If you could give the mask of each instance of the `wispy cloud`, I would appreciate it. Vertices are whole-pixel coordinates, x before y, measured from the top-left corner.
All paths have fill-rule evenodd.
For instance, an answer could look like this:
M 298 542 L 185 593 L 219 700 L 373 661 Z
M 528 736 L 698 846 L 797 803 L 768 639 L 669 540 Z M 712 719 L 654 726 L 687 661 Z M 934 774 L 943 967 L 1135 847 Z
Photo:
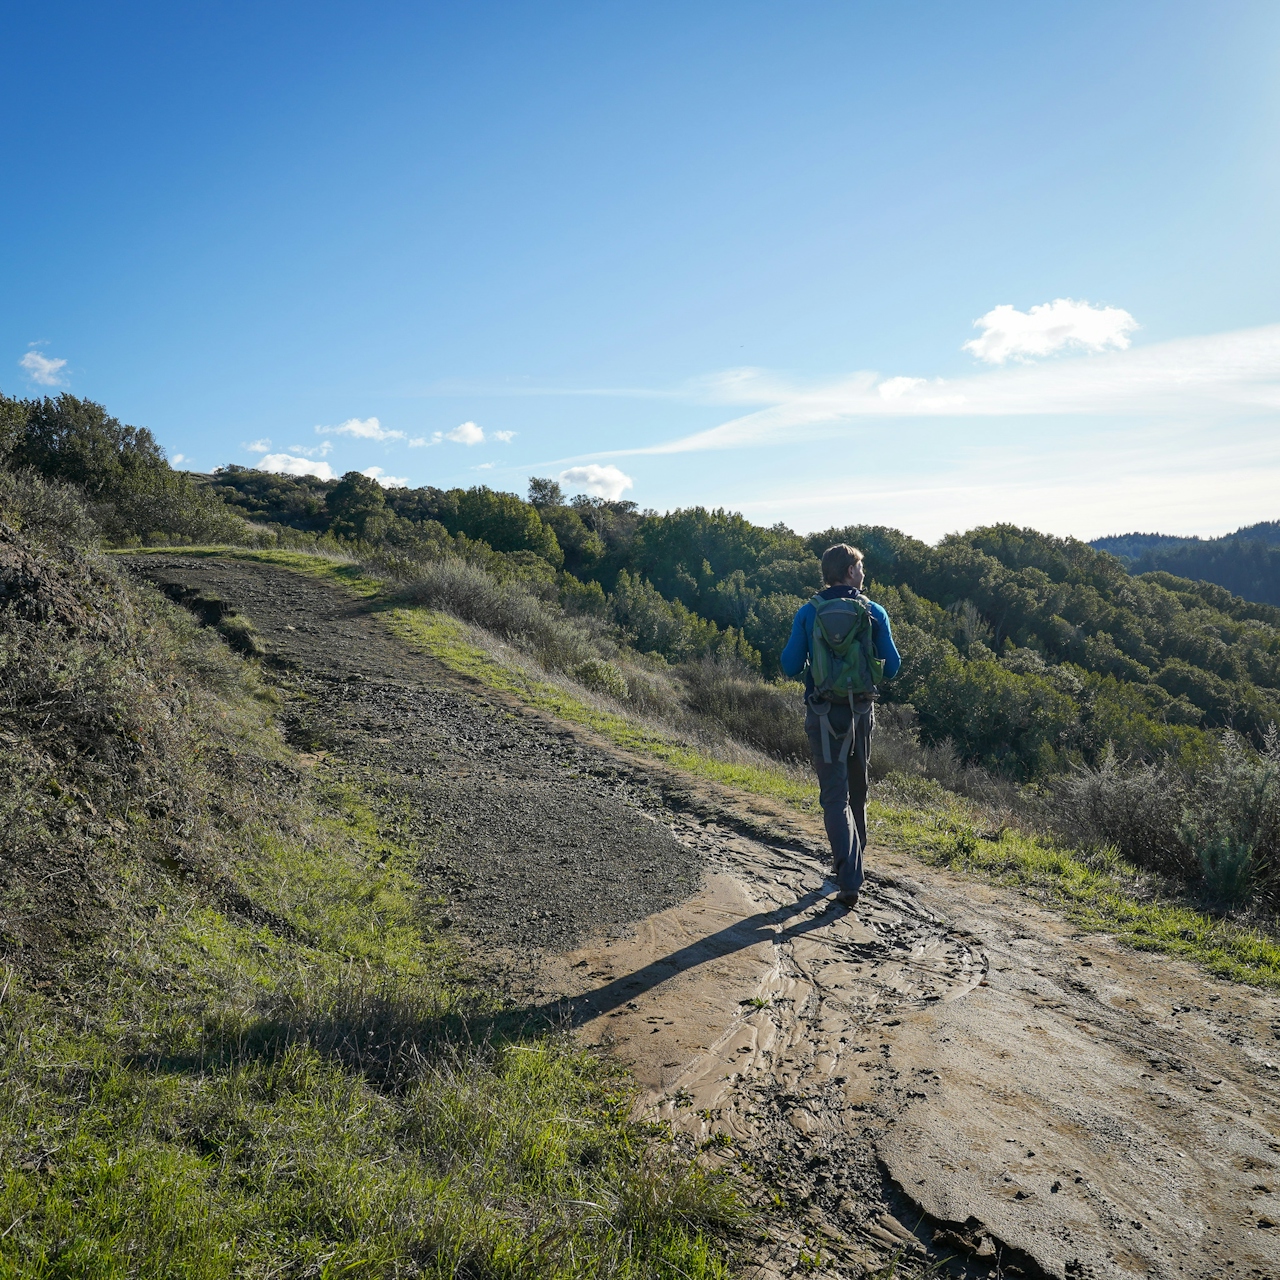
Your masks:
M 251 453 L 268 453 L 272 447 L 272 442 L 270 438 L 265 437 L 254 441 L 246 443 L 242 443 L 242 449 Z
M 492 433 L 494 439 L 503 443 L 508 443 L 515 438 L 517 433 L 513 430 L 499 430 Z
M 571 489 L 611 500 L 618 500 L 624 491 L 633 487 L 633 480 L 617 467 L 612 465 L 589 464 L 570 468 L 563 471 L 557 477 L 560 483 Z
M 952 449 L 936 438 L 934 448 L 897 459 L 876 457 L 864 471 L 842 475 L 836 469 L 816 479 L 793 467 L 757 486 L 755 493 L 733 504 L 760 523 L 781 520 L 805 530 L 853 523 L 889 524 L 931 541 L 949 532 L 999 520 L 1086 538 L 1140 528 L 1176 533 L 1218 534 L 1258 520 L 1274 518 L 1280 459 L 1280 437 L 1246 422 L 1223 426 L 1210 433 L 1194 422 L 1180 427 L 1139 422 L 1119 431 L 1100 425 L 1040 441 L 1046 448 L 1020 449 L 995 440 Z
M 380 442 L 402 440 L 406 440 L 406 434 L 402 431 L 383 428 L 376 416 L 363 420 L 354 417 L 336 426 L 318 425 L 314 428 L 318 434 L 329 435 L 340 435 Z
M 323 458 L 328 456 L 333 447 L 333 441 L 325 439 L 318 447 L 308 447 L 294 444 L 290 446 L 290 452 L 309 458 Z
M 60 373 L 68 362 L 64 359 L 47 357 L 33 348 L 26 352 L 18 362 L 19 366 L 25 370 L 29 379 L 39 385 L 51 387 L 64 385 L 65 381 Z
M 385 488 L 407 487 L 409 483 L 408 478 L 391 476 L 378 466 L 371 466 L 363 469 L 362 474 L 377 481 L 378 484 Z
M 329 463 L 284 453 L 266 455 L 259 463 L 260 470 L 294 476 L 314 476 L 323 480 L 330 480 L 338 478 Z
M 1087 302 L 1056 298 L 1053 302 L 1033 306 L 1025 313 L 1009 305 L 997 306 L 973 323 L 982 331 L 981 336 L 963 344 L 963 348 L 987 363 L 1002 364 L 1009 360 L 1042 357 L 1073 348 L 1096 352 L 1130 347 L 1130 334 L 1140 326 L 1129 312 L 1115 307 L 1095 307 Z
M 764 406 L 704 431 L 648 448 L 612 451 L 613 456 L 672 453 L 773 444 L 839 433 L 843 423 L 866 418 L 955 417 L 1059 415 L 1177 416 L 1180 421 L 1280 410 L 1280 324 L 1257 328 L 1164 342 L 1139 348 L 1043 362 L 1011 364 L 991 371 L 955 379 L 891 376 L 865 371 L 823 383 L 796 383 L 756 369 L 730 371 L 705 381 L 707 398 L 720 403 Z

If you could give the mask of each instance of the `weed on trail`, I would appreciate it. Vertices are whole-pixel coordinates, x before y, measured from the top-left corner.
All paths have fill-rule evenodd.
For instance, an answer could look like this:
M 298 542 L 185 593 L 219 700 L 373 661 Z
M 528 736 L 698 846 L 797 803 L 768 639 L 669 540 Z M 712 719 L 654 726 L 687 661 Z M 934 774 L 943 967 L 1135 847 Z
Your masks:
M 5 751 L 19 762 L 0 845 L 5 871 L 0 1001 L 0 1277 L 302 1276 L 723 1277 L 739 1208 L 727 1184 L 680 1155 L 663 1132 L 633 1122 L 630 1081 L 548 1025 L 517 1025 L 498 999 L 474 986 L 455 947 L 430 929 L 413 850 L 339 772 L 300 767 L 275 730 L 273 699 L 248 664 L 153 593 L 130 587 L 91 554 L 80 580 L 105 587 L 62 628 L 0 614 L 0 634 L 41 648 L 45 684 L 37 688 L 5 666 Z M 85 723 L 61 674 L 93 650 L 104 713 Z M 70 551 L 17 539 L 55 604 Z M 61 753 L 57 716 L 80 714 L 79 749 Z

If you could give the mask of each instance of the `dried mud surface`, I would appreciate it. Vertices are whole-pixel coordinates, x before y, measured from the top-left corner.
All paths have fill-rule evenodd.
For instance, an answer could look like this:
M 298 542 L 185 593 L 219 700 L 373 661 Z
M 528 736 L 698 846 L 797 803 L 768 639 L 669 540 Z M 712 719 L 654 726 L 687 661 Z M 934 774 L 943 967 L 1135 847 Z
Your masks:
M 853 913 L 832 903 L 816 824 L 768 803 L 676 774 L 463 682 L 393 638 L 363 604 L 320 582 L 262 564 L 146 555 L 134 567 L 171 591 L 221 598 L 253 620 L 270 653 L 296 744 L 365 774 L 397 802 L 424 851 L 423 881 L 511 993 L 534 1010 L 572 1018 L 585 1037 L 626 1059 L 645 1090 L 643 1105 L 731 1167 L 750 1166 L 761 1195 L 756 1275 L 867 1275 L 896 1257 L 899 1275 L 921 1273 L 944 1258 L 942 1273 L 972 1276 L 1280 1278 L 1280 999 L 1077 931 L 1025 898 L 871 848 L 869 885 Z

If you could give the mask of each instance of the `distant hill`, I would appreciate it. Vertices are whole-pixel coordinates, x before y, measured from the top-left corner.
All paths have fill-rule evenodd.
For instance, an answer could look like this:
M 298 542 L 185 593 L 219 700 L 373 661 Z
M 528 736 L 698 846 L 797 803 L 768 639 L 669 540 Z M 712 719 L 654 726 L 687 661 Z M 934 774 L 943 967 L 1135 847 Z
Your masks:
M 1280 520 L 1249 525 L 1217 539 L 1136 533 L 1110 536 L 1094 540 L 1090 545 L 1120 558 L 1133 575 L 1162 571 L 1183 578 L 1206 581 L 1222 586 L 1241 598 L 1280 606 Z

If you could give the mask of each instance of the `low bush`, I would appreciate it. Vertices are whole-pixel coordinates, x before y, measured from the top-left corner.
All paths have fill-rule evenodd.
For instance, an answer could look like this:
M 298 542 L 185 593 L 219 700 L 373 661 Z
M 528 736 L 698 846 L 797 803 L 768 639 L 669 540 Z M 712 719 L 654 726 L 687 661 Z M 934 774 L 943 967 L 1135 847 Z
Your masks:
M 732 737 L 778 759 L 808 761 L 809 753 L 804 724 L 803 687 L 795 683 L 769 684 L 739 662 L 705 661 L 681 665 L 676 671 L 685 691 L 686 704 L 691 710 L 723 727 Z
M 1085 851 L 1112 844 L 1127 862 L 1183 881 L 1195 877 L 1196 859 L 1190 857 L 1179 832 L 1183 810 L 1189 799 L 1184 779 L 1169 768 L 1143 763 L 1125 765 L 1111 749 L 1097 768 L 1080 767 L 1053 784 L 1048 802 L 1053 824 L 1063 837 Z
M 1199 885 L 1210 903 L 1225 909 L 1241 909 L 1255 903 L 1274 907 L 1280 890 L 1280 733 L 1273 727 L 1265 735 L 1262 751 L 1254 751 L 1240 736 L 1229 730 L 1220 734 L 1213 757 L 1196 769 L 1173 764 L 1124 763 L 1110 750 L 1096 769 L 1081 767 L 1049 788 L 1046 812 L 1059 834 L 1086 851 L 1113 845 L 1127 862 L 1193 886 Z
M 1255 899 L 1274 904 L 1280 891 L 1280 732 L 1273 724 L 1265 736 L 1262 752 L 1253 752 L 1240 736 L 1230 731 L 1224 732 L 1216 759 L 1188 783 L 1189 802 L 1183 810 L 1178 834 L 1187 850 L 1198 861 L 1209 895 L 1226 907 L 1242 906 Z
M 397 599 L 402 603 L 441 609 L 489 631 L 537 658 L 548 670 L 568 672 L 601 660 L 598 644 L 584 625 L 565 616 L 558 607 L 542 600 L 519 580 L 500 583 L 481 567 L 455 556 L 447 556 L 421 565 L 412 578 L 398 586 Z

